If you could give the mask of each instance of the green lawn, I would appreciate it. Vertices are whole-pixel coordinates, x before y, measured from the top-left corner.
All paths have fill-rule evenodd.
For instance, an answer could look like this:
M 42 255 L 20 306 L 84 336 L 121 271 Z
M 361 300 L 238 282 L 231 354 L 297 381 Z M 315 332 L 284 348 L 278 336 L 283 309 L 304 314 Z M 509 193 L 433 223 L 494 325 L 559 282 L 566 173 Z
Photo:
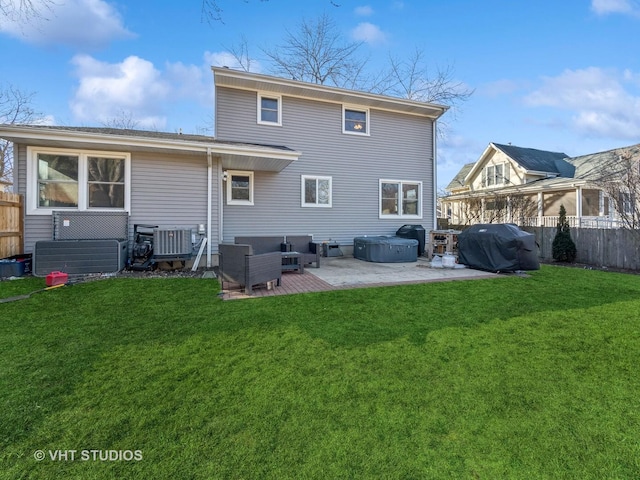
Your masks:
M 383 478 L 393 479 L 640 479 L 640 276 L 548 266 L 527 277 L 505 276 L 493 279 L 339 291 L 223 302 L 217 297 L 218 282 L 204 279 L 109 279 L 37 293 L 29 299 L 0 305 L 0 478 L 289 479 Z M 0 283 L 0 297 L 22 294 L 43 286 L 43 278 Z M 66 449 L 67 461 L 51 457 Z M 100 461 L 100 455 L 123 457 Z

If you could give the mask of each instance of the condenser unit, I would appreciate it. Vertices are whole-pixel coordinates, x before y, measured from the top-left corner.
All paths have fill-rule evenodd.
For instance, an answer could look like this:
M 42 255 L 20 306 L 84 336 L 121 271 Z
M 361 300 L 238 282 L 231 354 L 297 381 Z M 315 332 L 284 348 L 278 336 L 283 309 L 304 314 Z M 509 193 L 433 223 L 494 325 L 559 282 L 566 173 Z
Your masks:
M 192 233 L 190 229 L 174 229 L 158 228 L 154 230 L 153 258 L 174 258 L 189 257 L 192 252 L 192 246 L 191 239 Z

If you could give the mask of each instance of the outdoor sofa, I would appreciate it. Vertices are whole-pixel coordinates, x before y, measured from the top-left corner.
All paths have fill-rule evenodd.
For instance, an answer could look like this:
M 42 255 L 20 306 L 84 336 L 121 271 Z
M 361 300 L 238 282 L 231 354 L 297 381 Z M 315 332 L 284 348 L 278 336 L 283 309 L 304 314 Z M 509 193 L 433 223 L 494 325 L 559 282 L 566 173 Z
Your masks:
M 311 235 L 287 235 L 285 236 L 237 236 L 234 240 L 236 244 L 244 244 L 253 246 L 253 252 L 259 254 L 277 251 L 281 252 L 286 249 L 286 251 L 297 252 L 301 254 L 301 261 L 304 266 L 314 263 L 316 268 L 320 268 L 321 249 L 321 245 L 314 242 Z
M 252 295 L 254 285 L 275 281 L 277 286 L 281 286 L 282 264 L 282 256 L 280 251 L 263 253 L 255 253 L 253 247 L 248 244 L 238 244 L 222 243 L 218 245 L 219 251 L 219 268 L 222 283 L 230 282 L 244 286 L 246 295 Z

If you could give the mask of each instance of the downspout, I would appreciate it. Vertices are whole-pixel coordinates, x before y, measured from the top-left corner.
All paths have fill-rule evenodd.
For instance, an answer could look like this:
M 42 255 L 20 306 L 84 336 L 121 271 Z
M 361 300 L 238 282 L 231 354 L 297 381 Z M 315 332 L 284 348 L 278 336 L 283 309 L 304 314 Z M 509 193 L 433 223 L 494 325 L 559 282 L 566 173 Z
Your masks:
M 437 138 L 436 119 L 432 123 L 432 147 L 433 169 L 433 220 L 432 229 L 437 231 L 437 167 L 436 146 Z
M 211 240 L 212 206 L 212 156 L 211 149 L 209 146 L 207 149 L 207 220 L 207 258 L 206 263 L 207 269 L 210 269 L 212 265 Z
M 223 243 L 223 217 L 224 195 L 224 176 L 222 167 L 222 163 L 220 160 L 218 163 L 219 193 L 218 208 L 218 222 L 219 228 L 218 243 Z

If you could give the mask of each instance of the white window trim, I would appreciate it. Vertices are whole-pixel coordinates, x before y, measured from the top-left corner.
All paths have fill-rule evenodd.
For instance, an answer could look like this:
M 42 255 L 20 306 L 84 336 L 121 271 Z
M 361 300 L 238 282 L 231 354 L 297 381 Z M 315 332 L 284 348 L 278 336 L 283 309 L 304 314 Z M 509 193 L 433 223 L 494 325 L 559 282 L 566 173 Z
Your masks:
M 130 153 L 91 150 L 36 147 L 29 147 L 27 149 L 27 215 L 51 215 L 53 211 L 110 211 L 124 211 L 131 213 L 131 157 Z M 77 156 L 79 160 L 78 183 L 78 207 L 39 207 L 38 202 L 39 197 L 38 190 L 38 154 L 56 154 Z M 88 208 L 88 187 L 87 158 L 96 156 L 120 159 L 124 159 L 125 163 L 124 180 L 124 208 Z
M 332 208 L 332 176 L 307 175 L 301 175 L 301 207 L 314 208 Z M 307 203 L 305 201 L 305 180 L 329 180 L 329 203 L 327 204 L 313 203 L 315 204 Z
M 262 125 L 277 126 L 282 126 L 282 99 L 281 95 L 275 95 L 266 93 L 258 92 L 257 95 L 257 123 Z M 278 103 L 277 118 L 277 122 L 263 121 L 261 117 L 261 113 L 262 107 L 261 102 L 263 98 L 271 99 L 275 99 Z
M 370 124 L 370 109 L 357 106 L 342 104 L 342 133 L 344 134 L 360 136 L 370 136 L 371 125 Z M 357 132 L 346 129 L 346 120 L 345 116 L 346 114 L 346 110 L 349 110 L 366 113 L 366 132 L 362 133 Z
M 230 170 L 226 170 L 226 189 L 227 205 L 254 205 L 254 172 L 250 171 Z M 249 200 L 236 200 L 232 199 L 232 175 L 245 176 L 249 176 Z
M 386 179 L 379 179 L 379 198 L 378 211 L 380 219 L 423 219 L 423 204 L 422 200 L 423 194 L 423 182 L 421 181 L 406 180 Z M 418 185 L 419 194 L 418 199 L 418 204 L 417 211 L 420 213 L 416 215 L 408 215 L 402 214 L 402 207 L 401 198 L 398 199 L 399 205 L 399 214 L 382 214 L 382 183 L 394 183 L 399 185 L 398 195 L 402 194 L 402 185 L 405 184 Z

